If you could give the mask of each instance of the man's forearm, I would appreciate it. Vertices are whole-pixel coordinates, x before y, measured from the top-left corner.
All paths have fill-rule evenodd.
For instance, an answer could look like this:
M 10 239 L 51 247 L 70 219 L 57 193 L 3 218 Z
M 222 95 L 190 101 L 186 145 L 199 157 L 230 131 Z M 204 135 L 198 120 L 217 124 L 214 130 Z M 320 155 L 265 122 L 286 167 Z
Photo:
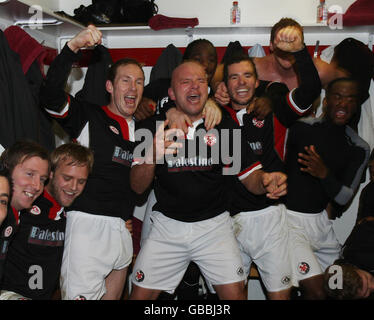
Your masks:
M 254 194 L 259 195 L 266 193 L 266 191 L 263 185 L 262 180 L 263 170 L 257 170 L 251 173 L 251 174 L 241 181 L 244 185 L 248 191 Z
M 136 165 L 131 168 L 130 177 L 130 183 L 132 190 L 138 194 L 142 194 L 146 191 L 153 181 L 155 173 L 155 169 L 156 165 L 154 164 L 147 164 L 145 163 L 140 165 Z
M 71 70 L 72 66 L 75 61 L 79 60 L 81 54 L 76 54 L 70 50 L 70 48 L 66 45 L 62 51 L 55 59 L 52 63 L 49 69 L 45 80 L 41 89 L 40 95 L 41 103 L 42 107 L 58 112 L 61 111 L 60 110 L 66 102 L 67 98 L 67 95 L 65 91 L 65 85 Z
M 307 109 L 320 94 L 322 85 L 319 77 L 318 72 L 310 55 L 306 47 L 301 50 L 297 52 L 293 53 L 296 61 L 295 63 L 298 71 L 299 79 L 299 85 L 297 89 L 293 93 L 293 99 L 300 109 Z

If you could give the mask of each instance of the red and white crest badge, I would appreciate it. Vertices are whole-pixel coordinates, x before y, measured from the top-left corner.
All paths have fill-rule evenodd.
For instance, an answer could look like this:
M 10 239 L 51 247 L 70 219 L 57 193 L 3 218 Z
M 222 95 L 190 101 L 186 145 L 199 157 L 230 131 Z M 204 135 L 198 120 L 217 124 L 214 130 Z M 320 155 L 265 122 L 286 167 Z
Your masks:
M 113 132 L 118 135 L 119 135 L 119 130 L 115 127 L 111 125 L 109 127 L 112 131 Z
M 308 263 L 304 262 L 300 262 L 298 265 L 298 269 L 299 273 L 304 275 L 308 273 L 310 271 L 310 267 Z
M 137 270 L 135 274 L 135 279 L 137 282 L 141 282 L 143 281 L 145 276 L 142 270 Z
M 212 133 L 207 133 L 204 137 L 204 142 L 211 147 L 215 144 L 216 144 L 217 140 L 217 137 Z
M 4 232 L 4 236 L 7 237 L 8 237 L 12 234 L 13 230 L 12 226 L 8 226 L 5 230 Z
M 38 206 L 34 205 L 30 210 L 30 214 L 31 213 L 35 215 L 39 215 L 41 212 L 40 208 Z
M 254 117 L 252 120 L 253 125 L 259 128 L 262 128 L 264 125 L 265 120 L 258 120 L 258 119 Z

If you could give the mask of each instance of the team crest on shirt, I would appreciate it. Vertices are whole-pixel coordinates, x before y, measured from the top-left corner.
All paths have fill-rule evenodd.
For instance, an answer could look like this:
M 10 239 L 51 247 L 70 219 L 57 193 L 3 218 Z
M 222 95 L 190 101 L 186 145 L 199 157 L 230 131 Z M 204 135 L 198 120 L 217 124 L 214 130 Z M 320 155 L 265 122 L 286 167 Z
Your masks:
M 242 266 L 241 268 L 240 266 L 237 270 L 237 275 L 242 276 L 244 273 Z
M 264 125 L 265 120 L 258 120 L 258 119 L 254 117 L 252 120 L 253 125 L 257 127 L 258 128 L 262 128 Z
M 137 270 L 135 274 L 135 278 L 137 282 L 141 282 L 143 281 L 145 276 L 144 275 L 143 271 L 139 270 Z
M 212 133 L 207 133 L 204 137 L 204 142 L 211 147 L 215 144 L 216 144 L 217 140 L 217 137 Z
M 304 275 L 308 273 L 310 271 L 310 267 L 308 263 L 304 262 L 300 262 L 298 265 L 298 269 L 299 273 Z
M 115 127 L 111 125 L 109 127 L 111 130 L 113 132 L 118 135 L 119 135 L 119 130 Z
M 8 237 L 12 234 L 13 230 L 12 226 L 8 226 L 5 230 L 4 233 L 4 237 Z
M 285 285 L 289 283 L 290 281 L 290 277 L 288 276 L 284 276 L 281 280 L 282 284 L 286 284 Z
M 34 215 L 39 215 L 41 212 L 40 208 L 38 206 L 34 205 L 33 206 L 30 210 L 30 213 Z
M 84 295 L 79 295 L 73 300 L 87 300 L 86 297 L 82 296 Z

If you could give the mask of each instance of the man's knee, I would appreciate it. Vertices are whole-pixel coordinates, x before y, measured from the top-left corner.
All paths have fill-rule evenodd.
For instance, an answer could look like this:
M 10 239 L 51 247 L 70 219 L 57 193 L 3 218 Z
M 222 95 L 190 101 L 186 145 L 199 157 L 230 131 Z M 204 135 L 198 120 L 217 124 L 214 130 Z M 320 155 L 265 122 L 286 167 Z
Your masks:
M 215 285 L 214 288 L 220 300 L 247 300 L 247 294 L 245 289 L 245 285 L 244 281 L 234 283 L 221 285 Z
M 290 288 L 288 289 L 287 289 L 275 292 L 268 292 L 267 295 L 269 300 L 289 300 L 291 296 L 291 288 Z
M 158 297 L 161 291 L 161 290 L 152 289 L 144 288 L 138 286 L 134 284 L 133 283 L 133 287 L 129 300 L 156 300 Z

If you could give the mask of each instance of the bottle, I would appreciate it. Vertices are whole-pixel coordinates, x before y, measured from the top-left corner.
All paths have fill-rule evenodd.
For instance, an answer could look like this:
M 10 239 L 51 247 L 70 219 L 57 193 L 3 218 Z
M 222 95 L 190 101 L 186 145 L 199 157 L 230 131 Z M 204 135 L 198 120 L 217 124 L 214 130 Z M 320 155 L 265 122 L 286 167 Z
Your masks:
M 317 21 L 315 22 L 323 24 L 327 24 L 327 9 L 325 4 L 325 0 L 320 0 L 320 4 L 317 7 Z
M 234 1 L 233 4 L 233 6 L 230 11 L 230 24 L 239 24 L 240 22 L 240 8 L 238 6 L 238 1 Z

